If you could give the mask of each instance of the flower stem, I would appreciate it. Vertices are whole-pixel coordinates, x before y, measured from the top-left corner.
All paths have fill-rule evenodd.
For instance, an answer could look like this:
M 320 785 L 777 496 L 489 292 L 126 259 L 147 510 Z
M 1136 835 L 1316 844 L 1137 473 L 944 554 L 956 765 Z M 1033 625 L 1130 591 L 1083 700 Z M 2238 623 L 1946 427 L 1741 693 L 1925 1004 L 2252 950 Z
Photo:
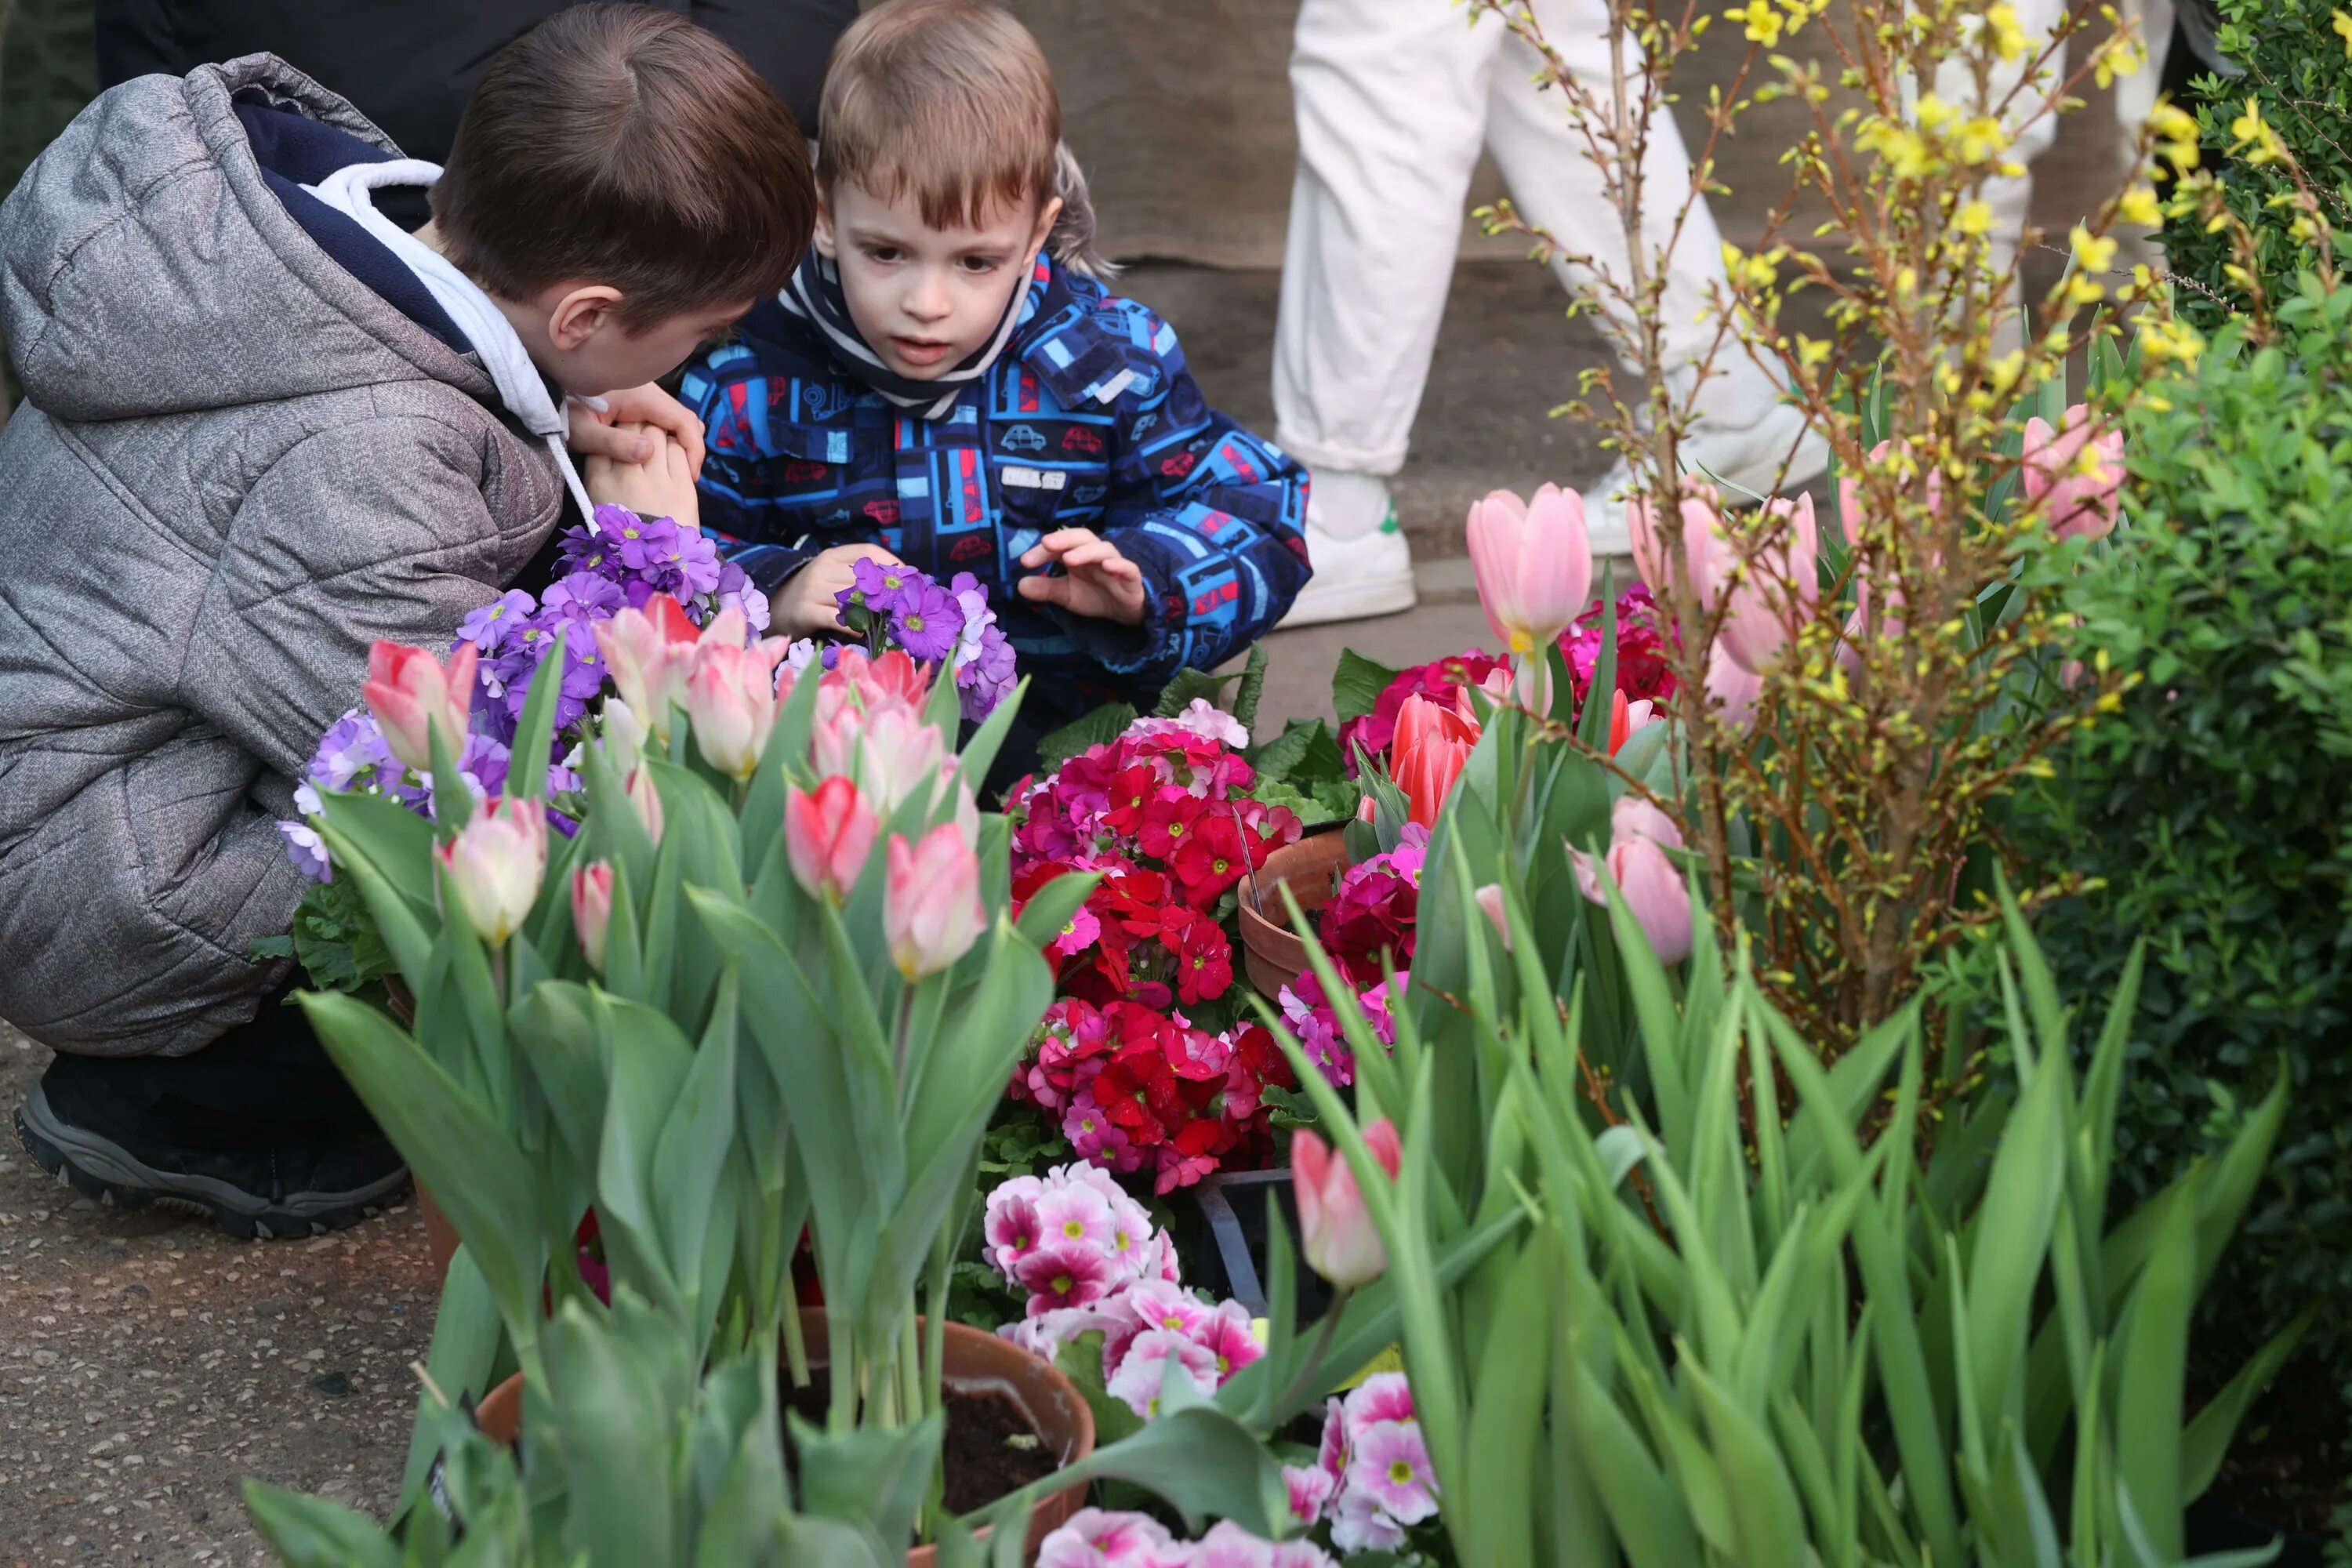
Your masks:
M 1351 1290 L 1347 1287 L 1340 1287 L 1337 1290 L 1307 1357 L 1299 1365 L 1288 1385 L 1271 1408 L 1278 1412 L 1287 1409 L 1293 1401 L 1309 1385 L 1328 1352 Z

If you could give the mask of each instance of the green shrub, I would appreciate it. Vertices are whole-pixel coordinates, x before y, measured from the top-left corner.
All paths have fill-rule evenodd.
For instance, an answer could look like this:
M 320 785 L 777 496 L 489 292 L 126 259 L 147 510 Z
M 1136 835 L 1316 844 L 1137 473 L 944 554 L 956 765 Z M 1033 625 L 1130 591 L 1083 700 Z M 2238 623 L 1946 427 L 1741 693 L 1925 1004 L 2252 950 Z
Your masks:
M 2296 275 L 2313 266 L 2313 245 L 2293 230 L 2297 213 L 2290 199 L 2297 190 L 2296 171 L 2318 198 L 2327 225 L 2352 238 L 2352 139 L 2343 128 L 2352 121 L 2352 64 L 2346 37 L 2335 30 L 2341 0 L 2219 0 L 2224 23 L 2218 38 L 2223 51 L 2247 68 L 2239 79 L 2199 78 L 2191 108 L 2199 121 L 2207 166 L 2216 171 L 2229 207 L 2251 230 L 2256 247 L 2258 281 L 2273 302 L 2294 292 Z M 2182 314 L 2203 330 L 2213 331 L 2247 302 L 2245 291 L 2222 270 L 2234 258 L 2228 234 L 2209 232 L 2204 216 L 2192 210 L 2169 216 L 2162 237 L 2169 267 L 2195 285 L 2182 291 Z M 2229 154 L 2244 139 L 2231 130 L 2251 103 L 2277 133 L 2294 162 L 2256 163 Z
M 2056 762 L 2055 777 L 2020 805 L 2024 847 L 2046 864 L 2074 868 L 2105 884 L 2046 911 L 2040 931 L 2065 993 L 2096 994 L 2118 974 L 2136 938 L 2148 943 L 2148 966 L 2116 1152 L 2119 1198 L 2134 1201 L 2156 1190 L 2195 1154 L 2210 1152 L 2284 1065 L 2294 1086 L 2276 1159 L 2214 1292 L 2224 1325 L 2252 1336 L 2352 1291 L 2352 293 L 2305 281 L 2280 310 L 2281 342 L 2256 351 L 2230 330 L 2213 342 L 2197 372 L 2151 386 L 2126 423 L 2131 523 L 2077 580 L 2084 659 L 2105 657 L 2142 678 Z M 2324 1310 L 2315 1342 L 2352 1386 L 2352 1319 Z

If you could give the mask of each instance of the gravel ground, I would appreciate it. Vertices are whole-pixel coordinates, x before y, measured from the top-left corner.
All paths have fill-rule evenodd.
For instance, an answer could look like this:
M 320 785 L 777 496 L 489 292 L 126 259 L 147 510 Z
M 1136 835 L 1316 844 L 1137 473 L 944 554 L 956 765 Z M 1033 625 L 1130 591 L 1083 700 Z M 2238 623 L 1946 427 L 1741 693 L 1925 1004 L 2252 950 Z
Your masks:
M 23 1151 L 10 1126 L 0 1152 L 0 1564 L 247 1564 L 268 1561 L 240 1500 L 246 1478 L 325 1494 L 368 1510 L 386 1510 L 397 1487 L 414 1407 L 412 1364 L 425 1355 L 437 1292 L 414 1205 L 352 1229 L 309 1240 L 240 1243 L 186 1217 L 102 1208 L 47 1178 Z M 50 1055 L 0 1023 L 0 1115 L 11 1115 Z

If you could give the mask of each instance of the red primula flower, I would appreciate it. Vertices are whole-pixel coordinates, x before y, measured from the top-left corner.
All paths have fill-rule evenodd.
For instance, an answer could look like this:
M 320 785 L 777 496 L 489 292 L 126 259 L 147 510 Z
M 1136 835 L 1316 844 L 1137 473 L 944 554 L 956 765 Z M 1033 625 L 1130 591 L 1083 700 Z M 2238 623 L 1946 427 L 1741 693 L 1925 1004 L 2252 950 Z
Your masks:
M 1147 810 L 1153 801 L 1160 784 L 1156 774 L 1148 765 L 1135 765 L 1119 772 L 1109 786 L 1110 807 L 1101 820 L 1123 838 L 1134 839 L 1140 834 Z
M 1206 803 L 1180 787 L 1169 785 L 1160 787 L 1157 797 L 1146 809 L 1138 836 L 1139 846 L 1145 855 L 1164 861 L 1171 859 L 1204 813 Z
M 1222 996 L 1234 981 L 1231 945 L 1221 928 L 1206 915 L 1179 909 L 1167 911 L 1171 919 L 1180 913 L 1191 916 L 1171 932 L 1163 925 L 1163 939 L 1176 957 L 1176 985 L 1179 997 L 1189 1005 Z
M 1265 850 L 1255 852 L 1231 810 L 1218 809 L 1204 813 L 1176 852 L 1170 867 L 1183 888 L 1186 899 L 1198 908 L 1207 909 L 1246 872 L 1264 861 Z

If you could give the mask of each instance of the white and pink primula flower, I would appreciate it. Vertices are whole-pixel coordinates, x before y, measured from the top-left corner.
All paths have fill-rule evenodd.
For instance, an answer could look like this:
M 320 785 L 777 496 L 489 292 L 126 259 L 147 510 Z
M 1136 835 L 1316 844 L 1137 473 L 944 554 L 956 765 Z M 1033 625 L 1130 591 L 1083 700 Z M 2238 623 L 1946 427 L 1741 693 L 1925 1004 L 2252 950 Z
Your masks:
M 1303 1525 L 1328 1524 L 1332 1543 L 1345 1555 L 1370 1550 L 1394 1551 L 1405 1544 L 1405 1527 L 1434 1517 L 1438 1507 L 1438 1488 L 1405 1376 L 1398 1372 L 1370 1376 L 1345 1397 L 1329 1400 L 1318 1461 L 1313 1467 L 1286 1467 L 1283 1472 L 1294 1514 Z

